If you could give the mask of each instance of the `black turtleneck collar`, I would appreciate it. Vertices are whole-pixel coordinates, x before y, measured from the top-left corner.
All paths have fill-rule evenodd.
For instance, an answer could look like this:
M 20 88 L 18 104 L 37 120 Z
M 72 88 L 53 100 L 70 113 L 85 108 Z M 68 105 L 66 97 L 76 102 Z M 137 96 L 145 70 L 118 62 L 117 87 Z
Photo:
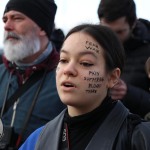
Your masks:
M 71 150 L 79 150 L 85 149 L 85 148 L 93 136 L 96 131 L 100 126 L 103 121 L 104 121 L 106 117 L 115 105 L 117 103 L 111 100 L 111 98 L 107 97 L 106 97 L 102 104 L 98 107 L 92 111 L 86 114 L 74 117 L 71 117 L 69 116 L 67 111 L 66 111 L 64 119 L 64 122 L 67 124 L 68 128 L 69 135 L 69 139 Z

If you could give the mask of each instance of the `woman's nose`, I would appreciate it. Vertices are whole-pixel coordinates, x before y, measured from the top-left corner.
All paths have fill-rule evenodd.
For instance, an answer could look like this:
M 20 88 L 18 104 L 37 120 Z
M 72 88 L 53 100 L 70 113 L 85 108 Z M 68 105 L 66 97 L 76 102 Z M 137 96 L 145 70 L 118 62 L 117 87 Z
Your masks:
M 68 63 L 64 68 L 64 74 L 70 76 L 76 76 L 77 75 L 77 71 L 76 66 L 74 63 Z

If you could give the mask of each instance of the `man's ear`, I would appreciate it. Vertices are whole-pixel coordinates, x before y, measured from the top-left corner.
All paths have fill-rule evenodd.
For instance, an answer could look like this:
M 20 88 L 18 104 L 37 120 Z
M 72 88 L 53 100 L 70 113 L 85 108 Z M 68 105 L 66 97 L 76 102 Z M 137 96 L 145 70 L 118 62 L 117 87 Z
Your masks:
M 111 88 L 118 83 L 118 80 L 120 77 L 121 72 L 119 68 L 115 68 L 109 75 L 108 86 L 108 88 Z
M 40 29 L 40 35 L 43 36 L 47 35 L 45 31 L 42 29 Z
M 136 19 L 131 27 L 131 31 L 132 30 L 135 28 L 137 21 Z

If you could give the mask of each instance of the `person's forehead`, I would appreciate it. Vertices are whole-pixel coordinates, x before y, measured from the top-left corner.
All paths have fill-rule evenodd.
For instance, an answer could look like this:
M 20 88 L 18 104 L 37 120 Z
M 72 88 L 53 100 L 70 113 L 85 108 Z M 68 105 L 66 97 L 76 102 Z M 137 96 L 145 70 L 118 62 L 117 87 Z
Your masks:
M 91 36 L 85 33 L 81 32 L 78 32 L 71 34 L 65 41 L 62 47 L 62 49 L 68 50 L 72 52 L 77 51 L 75 52 L 83 51 L 81 50 L 86 51 L 90 51 L 96 54 L 97 55 L 99 55 L 103 50 L 103 49 L 99 43 L 98 45 L 98 42 Z
M 32 25 L 37 26 L 37 24 L 30 18 L 21 12 L 15 10 L 11 10 L 7 12 L 6 12 L 3 17 L 2 19 L 5 20 L 6 19 L 7 20 L 9 18 L 14 18 L 15 16 L 19 17 L 17 16 L 25 18 L 28 22 L 28 25 Z
M 73 43 L 78 42 L 76 43 L 84 44 L 84 45 L 89 43 L 93 44 L 91 43 L 95 43 L 96 45 L 96 42 L 98 46 L 98 42 L 90 35 L 86 33 L 82 32 L 76 32 L 72 34 L 65 40 L 68 41 L 73 41 Z
M 5 16 L 12 15 L 20 15 L 28 17 L 26 15 L 18 11 L 14 10 L 11 10 L 7 12 L 3 15 Z
M 111 21 L 111 22 L 106 20 L 105 18 L 101 18 L 100 23 L 103 25 L 108 26 L 106 27 L 117 28 L 124 28 L 125 26 L 129 26 L 129 24 L 126 19 L 126 17 L 122 17 L 117 19 L 113 21 Z
M 96 48 L 100 47 L 99 46 L 98 42 L 89 35 L 85 33 L 81 32 L 76 32 L 74 33 L 73 33 L 67 37 L 68 38 L 64 41 L 63 48 L 75 50 L 78 49 L 78 50 L 81 49 L 85 49 L 87 48 L 85 47 L 90 48 L 94 49 L 94 47 Z

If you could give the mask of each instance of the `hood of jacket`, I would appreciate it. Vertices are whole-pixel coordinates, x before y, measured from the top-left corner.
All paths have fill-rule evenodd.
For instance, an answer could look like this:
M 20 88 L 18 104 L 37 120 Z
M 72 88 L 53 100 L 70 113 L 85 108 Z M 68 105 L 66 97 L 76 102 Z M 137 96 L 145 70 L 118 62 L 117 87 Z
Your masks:
M 128 40 L 124 43 L 124 46 L 125 50 L 134 50 L 139 47 L 145 44 L 150 43 L 150 22 L 148 20 L 142 19 L 138 19 L 134 29 L 133 30 L 132 34 Z

